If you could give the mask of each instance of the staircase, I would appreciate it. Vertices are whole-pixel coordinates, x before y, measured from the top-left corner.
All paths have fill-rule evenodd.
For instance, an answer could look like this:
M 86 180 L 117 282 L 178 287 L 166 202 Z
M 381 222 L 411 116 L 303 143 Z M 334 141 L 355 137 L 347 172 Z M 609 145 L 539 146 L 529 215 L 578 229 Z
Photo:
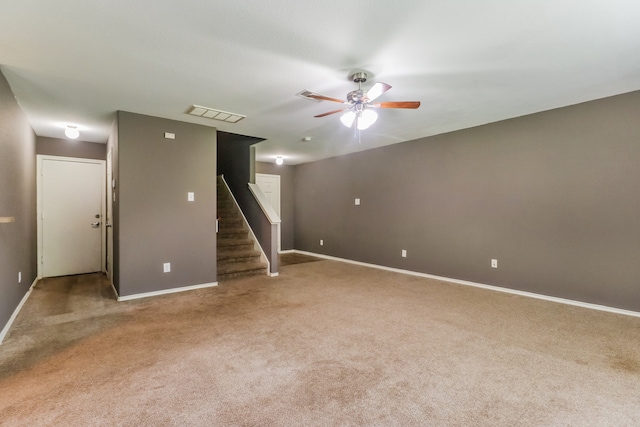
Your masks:
M 267 274 L 267 264 L 261 261 L 261 254 L 254 240 L 250 237 L 249 230 L 222 177 L 218 176 L 217 181 L 217 205 L 218 223 L 217 246 L 217 277 L 219 282 L 231 278 Z

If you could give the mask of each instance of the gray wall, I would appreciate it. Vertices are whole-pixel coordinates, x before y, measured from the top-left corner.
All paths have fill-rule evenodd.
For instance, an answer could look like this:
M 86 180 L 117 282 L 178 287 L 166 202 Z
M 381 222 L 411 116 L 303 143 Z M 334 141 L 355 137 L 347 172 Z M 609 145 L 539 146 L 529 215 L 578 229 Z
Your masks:
M 640 91 L 451 133 L 297 166 L 295 174 L 295 248 L 360 261 L 627 309 L 640 310 Z M 498 270 L 490 267 L 490 258 L 498 259 Z M 408 258 L 400 258 L 402 248 L 408 250 Z M 353 205 L 356 197 L 361 198 L 361 206 Z
M 95 143 L 76 140 L 52 138 L 38 136 L 36 139 L 36 154 L 41 155 L 45 155 L 80 158 L 102 160 L 106 160 L 106 144 Z
M 4 75 L 0 72 L 0 216 L 15 216 L 15 223 L 0 223 L 0 332 L 4 327 L 37 276 L 36 258 L 37 254 L 36 237 L 36 156 L 35 151 L 36 137 L 27 120 L 26 116 L 20 108 Z M 22 272 L 22 282 L 18 283 L 18 272 Z
M 295 171 L 295 167 L 287 165 L 276 165 L 272 163 L 260 162 L 256 162 L 256 172 L 266 174 L 279 175 L 281 188 L 281 250 L 288 250 L 294 249 L 294 236 L 295 214 L 294 193 Z
M 118 158 L 117 255 L 114 260 L 118 265 L 116 270 L 119 294 L 123 296 L 215 282 L 216 278 L 216 128 L 124 112 L 118 112 L 117 154 Z M 171 273 L 163 273 L 164 262 L 171 262 Z M 176 140 L 164 139 L 164 132 L 174 132 Z M 187 202 L 187 192 L 195 192 L 195 202 Z

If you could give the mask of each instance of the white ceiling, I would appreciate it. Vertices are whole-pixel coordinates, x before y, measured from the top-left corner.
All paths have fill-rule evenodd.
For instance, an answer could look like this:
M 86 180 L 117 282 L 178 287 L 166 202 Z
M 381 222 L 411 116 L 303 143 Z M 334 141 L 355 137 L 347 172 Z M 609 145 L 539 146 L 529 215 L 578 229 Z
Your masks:
M 0 65 L 37 135 L 62 138 L 65 123 L 78 124 L 83 140 L 105 143 L 116 109 L 213 126 L 223 131 L 264 138 L 257 148 L 257 160 L 270 161 L 283 154 L 286 164 L 296 164 L 450 131 L 640 89 L 640 3 L 636 0 L 401 0 L 294 0 L 174 1 L 0 0 Z M 335 115 L 317 119 L 312 116 L 341 107 L 331 102 L 316 103 L 294 95 L 304 89 L 341 99 L 356 86 L 347 77 L 355 70 L 366 70 L 371 76 L 364 89 L 379 80 L 394 86 L 379 101 L 422 101 L 419 110 L 379 109 L 379 121 L 363 133 L 360 144 Z M 237 124 L 213 121 L 184 114 L 192 103 L 248 116 Z

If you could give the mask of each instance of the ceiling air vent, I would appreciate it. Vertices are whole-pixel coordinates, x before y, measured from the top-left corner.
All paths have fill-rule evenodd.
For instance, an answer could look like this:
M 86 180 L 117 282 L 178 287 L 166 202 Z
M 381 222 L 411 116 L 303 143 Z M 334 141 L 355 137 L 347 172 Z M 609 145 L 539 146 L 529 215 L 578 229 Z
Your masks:
M 211 119 L 222 121 L 230 123 L 236 123 L 242 119 L 246 118 L 246 116 L 234 113 L 227 112 L 206 107 L 198 106 L 193 104 L 185 113 L 195 116 Z
M 319 102 L 323 101 L 320 99 L 310 97 L 312 96 L 322 96 L 314 92 L 308 90 L 304 90 L 300 92 L 295 95 L 315 102 Z

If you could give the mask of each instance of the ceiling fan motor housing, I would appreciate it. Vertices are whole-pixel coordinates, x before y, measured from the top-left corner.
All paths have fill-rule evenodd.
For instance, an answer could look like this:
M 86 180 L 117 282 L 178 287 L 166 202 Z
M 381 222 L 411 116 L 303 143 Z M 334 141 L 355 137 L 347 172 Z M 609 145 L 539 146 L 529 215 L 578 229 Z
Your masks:
M 364 72 L 357 72 L 351 75 L 351 80 L 356 83 L 363 83 L 367 81 L 367 74 Z
M 351 103 L 361 103 L 363 102 L 365 98 L 365 94 L 363 90 L 360 89 L 349 92 L 347 95 L 347 100 Z

